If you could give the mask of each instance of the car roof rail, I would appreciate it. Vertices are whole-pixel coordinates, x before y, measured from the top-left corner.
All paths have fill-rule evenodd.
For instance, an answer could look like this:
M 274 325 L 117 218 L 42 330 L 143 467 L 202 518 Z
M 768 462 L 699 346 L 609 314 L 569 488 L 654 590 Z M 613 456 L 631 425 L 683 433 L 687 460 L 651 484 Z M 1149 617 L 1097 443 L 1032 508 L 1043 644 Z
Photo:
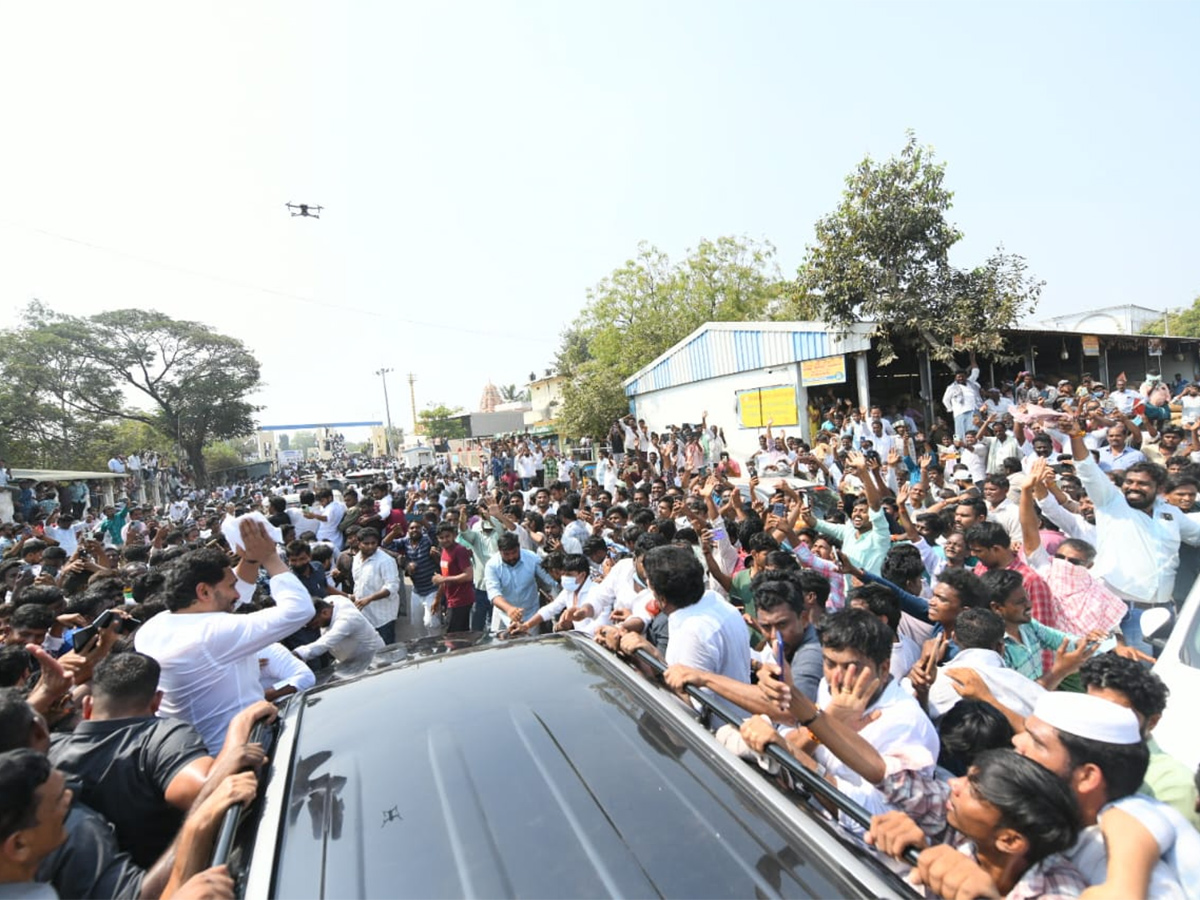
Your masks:
M 823 778 L 807 768 L 796 758 L 773 742 L 767 746 L 764 755 L 776 762 L 811 793 L 833 804 L 842 813 L 868 831 L 871 824 L 871 815 L 869 811 Z M 726 699 L 689 684 L 685 686 L 684 691 L 707 710 L 735 728 L 740 729 L 745 713 Z M 640 662 L 652 669 L 660 679 L 667 666 L 663 662 L 644 648 L 640 648 L 632 655 Z M 902 860 L 916 867 L 919 852 L 915 847 L 908 847 L 903 851 Z
M 245 807 L 241 804 L 236 804 L 224 812 L 215 842 L 210 867 L 227 864 L 232 851 L 234 837 L 242 814 L 253 807 L 253 802 Z M 273 733 L 272 726 L 260 719 L 253 725 L 248 743 L 256 743 L 262 745 Z M 257 790 L 261 791 L 262 785 L 260 780 Z

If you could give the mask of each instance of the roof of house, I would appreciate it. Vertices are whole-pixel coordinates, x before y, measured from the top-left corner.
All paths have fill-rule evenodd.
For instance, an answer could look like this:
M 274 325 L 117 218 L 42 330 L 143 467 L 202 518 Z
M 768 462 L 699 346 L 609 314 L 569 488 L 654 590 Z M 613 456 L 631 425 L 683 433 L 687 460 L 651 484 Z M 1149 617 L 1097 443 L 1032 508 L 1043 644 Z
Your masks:
M 773 366 L 868 350 L 876 327 L 874 322 L 855 323 L 847 332 L 833 330 L 824 323 L 813 321 L 787 322 L 707 322 L 623 382 L 626 395 L 632 396 L 698 381 Z

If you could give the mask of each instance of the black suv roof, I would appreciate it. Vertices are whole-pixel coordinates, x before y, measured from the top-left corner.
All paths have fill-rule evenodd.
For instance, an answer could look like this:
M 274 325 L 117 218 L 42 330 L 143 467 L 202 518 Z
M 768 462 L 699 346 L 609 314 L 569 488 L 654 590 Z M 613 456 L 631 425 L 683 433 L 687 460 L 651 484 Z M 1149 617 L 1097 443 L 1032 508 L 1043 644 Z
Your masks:
M 280 720 L 273 771 L 260 804 L 260 822 L 240 828 L 233 859 L 246 896 L 311 897 L 839 897 L 907 894 L 903 883 L 863 848 L 857 851 L 829 825 L 722 749 L 682 704 L 588 641 L 558 636 L 423 658 L 314 689 L 288 705 Z

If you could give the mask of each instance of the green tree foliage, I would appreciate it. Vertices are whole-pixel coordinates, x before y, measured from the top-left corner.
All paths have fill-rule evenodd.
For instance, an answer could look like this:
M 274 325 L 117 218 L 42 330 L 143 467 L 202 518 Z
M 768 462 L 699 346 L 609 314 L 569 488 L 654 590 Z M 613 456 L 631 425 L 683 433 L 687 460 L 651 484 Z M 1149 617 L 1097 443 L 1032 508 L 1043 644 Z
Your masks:
M 405 433 L 402 428 L 393 426 L 391 429 L 385 429 L 387 438 L 390 442 L 393 455 L 404 445 Z M 370 452 L 371 445 L 369 441 L 366 444 L 368 450 L 364 452 Z
M 291 447 L 291 440 L 289 435 L 285 432 L 280 432 L 278 435 L 277 445 L 279 451 L 288 451 Z
M 0 457 L 16 468 L 36 468 L 105 471 L 107 458 L 121 445 L 113 437 L 112 424 L 98 417 L 78 415 L 40 388 L 30 372 L 16 372 L 11 358 L 5 353 L 6 359 L 0 362 Z
M 126 453 L 135 451 L 148 450 L 169 454 L 174 450 L 175 444 L 171 438 L 156 428 L 143 422 L 132 420 L 119 420 L 112 426 L 112 438 L 115 450 Z
M 207 471 L 213 473 L 243 465 L 245 460 L 240 448 L 234 441 L 222 441 L 206 445 L 202 451 Z
M 961 349 L 1003 355 L 1002 329 L 1011 327 L 1034 309 L 1044 283 L 1030 276 L 1024 258 L 999 248 L 980 266 L 963 270 L 950 264 L 950 251 L 964 235 L 945 219 L 954 195 L 944 186 L 945 164 L 936 162 L 931 149 L 920 147 L 911 131 L 900 155 L 879 164 L 867 156 L 848 177 L 839 208 L 816 223 L 816 245 L 810 246 L 800 270 L 794 298 L 808 301 L 830 325 L 845 327 L 863 320 L 879 322 L 881 363 L 894 360 L 898 343 L 926 345 L 934 358 L 950 361 L 955 337 Z
M 609 274 L 588 292 L 585 308 L 563 335 L 556 361 L 557 370 L 571 377 L 565 385 L 559 428 L 568 436 L 604 435 L 613 419 L 629 409 L 621 382 L 707 321 L 764 320 L 782 310 L 786 287 L 775 259 L 775 248 L 769 243 L 723 236 L 715 241 L 703 240 L 683 261 L 673 264 L 665 253 L 646 243 L 639 244 L 637 255 Z
M 520 389 L 515 384 L 501 385 L 498 389 L 500 397 L 503 402 L 528 402 L 530 398 L 530 393 L 528 390 Z
M 314 431 L 297 431 L 291 436 L 290 449 L 297 450 L 305 454 L 308 450 L 317 446 L 317 439 Z
M 1168 334 L 1173 337 L 1200 337 L 1200 296 L 1197 296 L 1189 307 L 1165 313 L 1167 322 L 1160 318 L 1143 326 L 1143 331 L 1148 334 L 1157 335 Z M 1164 324 L 1169 324 L 1169 330 L 1164 331 Z
M 34 301 L 27 309 L 24 326 L 0 334 L 7 352 L 0 362 L 0 374 L 5 382 L 28 386 L 40 400 L 30 408 L 39 415 L 45 402 L 60 405 L 63 416 L 70 415 L 83 422 L 139 421 L 170 437 L 182 449 L 197 479 L 204 483 L 206 468 L 202 450 L 207 444 L 252 433 L 255 408 L 245 398 L 260 385 L 258 362 L 243 344 L 200 323 L 178 320 L 151 310 L 129 309 L 106 312 L 85 318 L 61 315 Z M 131 406 L 130 395 L 139 402 Z
M 464 410 L 460 407 L 449 407 L 444 404 L 429 404 L 427 408 L 418 412 L 418 420 L 424 434 L 432 438 L 437 438 L 449 440 L 467 438 L 467 427 L 460 417 L 464 415 Z

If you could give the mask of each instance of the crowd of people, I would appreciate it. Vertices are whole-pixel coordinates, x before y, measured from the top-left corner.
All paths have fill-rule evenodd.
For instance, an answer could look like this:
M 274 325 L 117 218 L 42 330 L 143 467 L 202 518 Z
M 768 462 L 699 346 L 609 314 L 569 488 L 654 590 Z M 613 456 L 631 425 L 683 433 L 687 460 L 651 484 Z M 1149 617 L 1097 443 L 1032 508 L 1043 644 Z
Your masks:
M 911 877 L 942 897 L 1200 897 L 1200 837 L 1195 774 L 1157 747 L 1152 734 L 1169 700 L 1139 622 L 1145 610 L 1182 604 L 1200 566 L 1200 512 L 1191 511 L 1200 485 L 1200 390 L 1195 385 L 1060 383 L 1052 389 L 1035 377 L 983 388 L 973 358 L 943 393 L 944 417 L 926 422 L 914 408 L 860 407 L 835 397 L 817 412 L 809 440 L 767 426 L 754 453 L 736 458 L 706 413 L 671 425 L 624 416 L 595 441 L 594 465 L 529 434 L 488 442 L 482 466 L 391 467 L 356 487 L 334 470 L 298 470 L 212 492 L 178 492 L 167 506 L 147 509 L 126 500 L 88 517 L 60 508 L 0 532 L 0 630 L 0 896 L 228 896 L 228 872 L 204 868 L 220 813 L 253 797 L 262 751 L 248 741 L 252 723 L 275 715 L 275 702 L 311 687 L 327 666 L 358 666 L 395 641 L 474 629 L 512 640 L 549 631 L 574 631 L 638 666 L 657 656 L 666 687 L 686 701 L 689 686 L 723 697 L 745 711 L 744 725 L 716 733 L 726 747 L 768 770 L 781 791 L 801 789 L 765 754 L 775 744 L 871 812 L 869 829 L 840 818 L 868 851 L 899 859 L 909 847 L 921 851 Z

